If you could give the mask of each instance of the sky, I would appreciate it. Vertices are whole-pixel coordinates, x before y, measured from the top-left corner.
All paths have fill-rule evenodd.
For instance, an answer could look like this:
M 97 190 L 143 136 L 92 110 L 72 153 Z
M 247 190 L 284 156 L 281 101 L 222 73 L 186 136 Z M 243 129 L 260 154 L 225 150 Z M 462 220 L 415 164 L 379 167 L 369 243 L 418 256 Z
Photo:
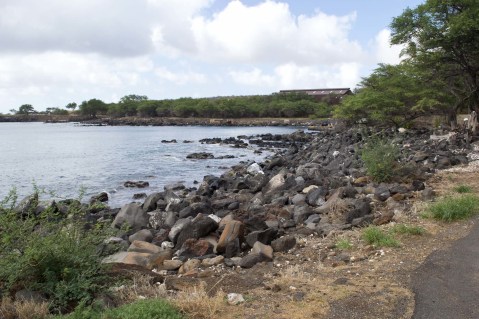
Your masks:
M 389 45 L 390 32 L 388 25 L 408 7 L 414 8 L 424 1 L 414 0 L 158 0 L 0 0 L 0 113 L 6 113 L 24 104 L 31 104 L 38 112 L 48 107 L 63 107 L 67 104 L 97 98 L 109 103 L 116 102 L 123 96 L 130 94 L 146 95 L 151 99 L 267 94 L 284 89 L 354 87 L 380 63 L 399 63 L 400 47 Z

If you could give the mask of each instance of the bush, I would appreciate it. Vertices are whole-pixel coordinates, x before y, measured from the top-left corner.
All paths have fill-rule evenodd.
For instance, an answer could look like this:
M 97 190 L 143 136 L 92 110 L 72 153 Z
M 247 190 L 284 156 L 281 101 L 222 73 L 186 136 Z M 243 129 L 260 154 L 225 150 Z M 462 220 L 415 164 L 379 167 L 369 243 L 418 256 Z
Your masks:
M 397 159 L 399 155 L 399 148 L 390 142 L 379 138 L 370 138 L 364 146 L 361 153 L 361 157 L 368 173 L 376 182 L 386 182 L 391 180 L 396 174 L 398 167 Z
M 454 190 L 455 192 L 460 193 L 471 193 L 472 191 L 472 187 L 471 187 L 467 185 L 459 185 L 454 188 Z
M 345 239 L 340 239 L 335 243 L 335 247 L 340 250 L 349 250 L 353 248 L 353 246 L 349 240 Z
M 4 205 L 0 211 L 0 287 L 8 292 L 13 292 L 19 289 L 30 289 L 44 294 L 50 302 L 50 311 L 59 312 L 71 311 L 80 302 L 87 303 L 91 301 L 96 293 L 100 292 L 104 287 L 106 277 L 97 248 L 102 241 L 105 235 L 95 229 L 86 231 L 83 226 L 79 206 L 71 205 L 67 215 L 74 216 L 69 219 L 54 209 L 50 208 L 38 216 L 31 213 L 21 216 L 12 209 L 13 204 Z
M 68 315 L 55 317 L 55 319 L 182 319 L 184 318 L 171 304 L 164 300 L 160 299 L 150 299 L 148 300 L 142 300 L 113 309 L 109 309 L 104 311 L 96 310 L 90 307 L 86 308 L 82 307 L 77 308 L 74 312 Z
M 392 232 L 394 233 L 412 235 L 422 235 L 425 233 L 425 229 L 419 226 L 410 226 L 403 224 L 397 224 L 392 228 Z
M 386 233 L 377 226 L 369 226 L 363 230 L 362 235 L 363 239 L 369 244 L 378 247 L 399 247 L 399 242 L 390 234 Z
M 444 198 L 430 206 L 428 211 L 433 218 L 449 222 L 451 221 L 463 219 L 468 218 L 478 213 L 479 213 L 479 199 L 477 196 L 470 194 L 454 197 L 448 197 Z

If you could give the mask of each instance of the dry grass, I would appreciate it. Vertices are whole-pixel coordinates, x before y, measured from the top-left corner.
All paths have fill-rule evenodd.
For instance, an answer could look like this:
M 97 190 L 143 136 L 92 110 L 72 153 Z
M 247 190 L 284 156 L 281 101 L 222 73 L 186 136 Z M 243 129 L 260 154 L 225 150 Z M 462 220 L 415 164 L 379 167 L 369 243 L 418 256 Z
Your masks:
M 115 294 L 119 300 L 123 303 L 130 303 L 136 301 L 140 299 L 165 298 L 167 295 L 167 291 L 164 285 L 157 283 L 151 284 L 150 281 L 151 277 L 144 275 L 136 274 L 138 275 L 133 276 L 131 284 L 122 286 L 115 289 Z
M 43 303 L 39 303 L 28 301 L 13 301 L 9 298 L 3 298 L 0 303 L 0 319 L 46 319 L 49 315 L 48 303 L 44 302 Z
M 193 287 L 185 291 L 180 291 L 171 301 L 179 310 L 191 318 L 200 319 L 204 319 L 215 318 L 221 308 L 225 303 L 225 295 L 221 289 L 213 296 L 209 296 L 204 284 Z

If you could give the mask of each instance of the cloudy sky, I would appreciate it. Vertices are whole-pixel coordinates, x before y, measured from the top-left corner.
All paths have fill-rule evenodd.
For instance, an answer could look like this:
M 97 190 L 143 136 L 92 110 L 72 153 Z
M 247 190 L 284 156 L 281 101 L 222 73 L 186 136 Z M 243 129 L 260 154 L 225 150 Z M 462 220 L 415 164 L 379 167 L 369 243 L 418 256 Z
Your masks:
M 63 107 L 68 103 L 98 98 L 108 102 L 115 102 L 128 93 L 146 95 L 152 99 L 230 95 L 267 94 L 283 89 L 333 87 L 353 87 L 379 63 L 398 63 L 400 48 L 390 47 L 388 26 L 394 16 L 400 15 L 406 7 L 415 7 L 423 1 L 415 0 L 175 0 L 0 0 L 0 114 L 24 104 L 32 104 L 38 111 L 49 107 Z

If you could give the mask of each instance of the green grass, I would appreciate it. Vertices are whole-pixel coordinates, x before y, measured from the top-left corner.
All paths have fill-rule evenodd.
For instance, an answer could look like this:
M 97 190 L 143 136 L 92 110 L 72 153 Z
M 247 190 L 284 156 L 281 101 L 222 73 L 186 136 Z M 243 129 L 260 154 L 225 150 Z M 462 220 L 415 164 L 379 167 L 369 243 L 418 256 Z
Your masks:
M 398 224 L 394 226 L 391 228 L 392 232 L 397 234 L 416 235 L 422 235 L 425 233 L 425 229 L 419 226 L 410 226 L 403 224 Z
M 471 187 L 467 185 L 459 185 L 454 188 L 454 190 L 455 192 L 460 193 L 472 193 L 472 187 Z
M 362 237 L 367 243 L 376 247 L 399 247 L 400 243 L 395 239 L 393 235 L 385 232 L 376 226 L 370 226 L 365 228 L 362 233 Z
M 469 194 L 452 197 L 446 197 L 435 203 L 430 206 L 428 210 L 429 215 L 435 219 L 449 222 L 452 221 L 468 218 L 478 213 L 479 213 L 479 199 L 476 195 Z
M 335 244 L 335 248 L 339 249 L 340 250 L 350 250 L 354 247 L 348 239 L 339 239 Z
M 52 319 L 184 319 L 185 317 L 169 303 L 165 300 L 161 299 L 150 299 L 146 300 L 142 300 L 116 308 L 102 311 L 96 310 L 90 307 L 86 308 L 77 308 L 77 310 L 70 314 L 61 316 L 52 317 Z

